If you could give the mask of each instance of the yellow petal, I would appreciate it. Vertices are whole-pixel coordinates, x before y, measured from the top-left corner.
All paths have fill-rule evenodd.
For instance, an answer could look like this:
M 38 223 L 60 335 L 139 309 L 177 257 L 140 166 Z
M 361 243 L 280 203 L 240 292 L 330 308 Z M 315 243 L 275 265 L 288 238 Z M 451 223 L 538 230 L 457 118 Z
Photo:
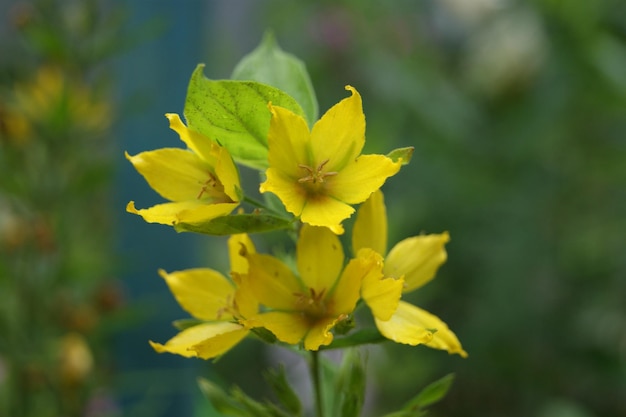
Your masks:
M 126 157 L 154 190 L 167 200 L 178 201 L 197 199 L 202 189 L 202 185 L 210 178 L 208 174 L 209 168 L 199 157 L 190 151 L 174 148 L 164 148 L 156 150 L 143 152 L 131 157 L 127 152 Z
M 296 344 L 303 338 L 310 328 L 309 322 L 305 316 L 298 313 L 278 312 L 268 312 L 257 315 L 246 321 L 246 325 L 253 327 L 263 327 L 271 331 L 280 341 L 291 344 Z
M 357 254 L 361 248 L 370 248 L 383 256 L 387 253 L 387 235 L 388 231 L 386 210 L 383 193 L 378 189 L 359 207 L 353 229 L 352 241 L 353 253 Z
M 400 242 L 394 246 L 386 257 L 384 271 L 385 275 L 395 277 L 404 276 L 405 282 L 405 287 L 404 292 L 409 292 L 422 286 L 433 279 L 438 269 L 447 260 L 447 254 L 444 246 L 449 240 L 449 234 L 445 231 L 444 233 L 419 236 L 408 238 Z
M 300 283 L 289 268 L 279 260 L 269 255 L 251 254 L 246 254 L 249 264 L 249 270 L 247 276 L 242 276 L 242 282 L 241 287 L 248 287 L 257 300 L 262 304 L 270 308 L 285 310 L 293 310 L 297 309 L 296 303 L 297 299 L 296 294 L 307 292 L 302 287 Z
M 306 202 L 307 194 L 305 189 L 298 183 L 296 179 L 292 179 L 286 176 L 276 169 L 271 167 L 267 169 L 266 174 L 267 180 L 260 185 L 260 193 L 271 192 L 278 196 L 285 207 L 287 211 L 297 216 L 301 215 Z
M 350 206 L 329 196 L 319 195 L 308 200 L 302 211 L 301 218 L 302 222 L 315 226 L 321 226 L 330 228 L 336 234 L 343 234 L 344 230 L 341 224 L 342 221 L 348 218 L 355 210 Z
M 296 180 L 302 176 L 303 170 L 298 164 L 311 165 L 312 161 L 307 149 L 307 145 L 310 140 L 310 135 L 308 127 L 305 120 L 301 117 L 290 111 L 281 107 L 273 106 L 270 103 L 269 108 L 272 115 L 268 135 L 268 161 L 270 166 L 288 178 Z
M 248 271 L 248 262 L 246 258 L 243 254 L 248 253 L 254 253 L 256 252 L 254 244 L 248 235 L 243 233 L 239 234 L 231 235 L 228 241 L 228 247 L 231 272 L 238 274 L 246 274 Z
M 327 228 L 310 226 L 305 224 L 301 229 L 296 249 L 297 269 L 304 284 L 308 288 L 313 288 L 318 295 L 323 291 L 327 294 L 331 290 L 340 274 L 343 267 L 344 258 L 343 247 L 336 235 Z
M 360 154 L 365 142 L 365 117 L 363 113 L 361 97 L 357 91 L 352 86 L 346 86 L 346 90 L 352 92 L 351 96 L 342 100 L 326 112 L 314 126 L 311 133 L 311 146 L 314 159 L 310 164 L 317 166 L 324 161 L 328 161 L 325 167 L 327 171 L 341 171 L 344 166 L 355 159 Z
M 235 294 L 235 304 L 238 311 L 244 318 L 252 316 L 258 312 L 258 302 L 249 286 L 242 286 L 242 275 L 247 274 L 249 268 L 248 261 L 242 253 L 255 253 L 255 246 L 247 234 L 237 234 L 232 236 L 228 239 L 228 243 L 231 271 L 231 275 L 237 286 Z
M 304 338 L 304 348 L 307 350 L 317 351 L 321 345 L 328 345 L 333 341 L 333 336 L 330 330 L 334 327 L 338 320 L 338 318 L 329 317 L 321 319 L 312 326 Z
M 239 314 L 239 320 L 251 317 L 259 312 L 259 303 L 255 295 L 251 290 L 249 286 L 241 286 L 239 283 L 235 292 L 234 301 L 235 306 Z M 241 282 L 241 277 L 234 277 L 235 280 Z
M 159 274 L 166 282 L 170 290 L 182 308 L 196 318 L 204 320 L 227 320 L 233 317 L 224 310 L 232 301 L 235 289 L 231 282 L 218 272 L 214 270 L 205 268 L 198 268 L 168 273 L 163 270 L 159 270 Z
M 216 161 L 214 167 L 216 175 L 223 187 L 223 192 L 233 200 L 237 202 L 242 198 L 242 194 L 238 170 L 230 154 L 226 148 L 213 144 L 212 149 L 213 153 L 216 157 Z
M 390 320 L 385 321 L 375 318 L 375 322 L 377 327 L 383 336 L 395 342 L 414 346 L 429 343 L 433 338 L 433 333 L 421 321 L 421 311 L 416 307 L 403 301 L 400 301 L 396 310 Z
M 377 253 L 368 248 L 364 248 L 358 254 L 359 258 L 368 257 L 371 266 L 368 272 L 363 279 L 361 291 L 361 295 L 364 300 L 376 318 L 384 321 L 389 320 L 396 310 L 401 297 L 404 282 L 403 278 L 397 279 L 383 276 L 382 270 L 383 266 L 382 257 Z
M 414 314 L 416 321 L 419 321 L 424 327 L 437 330 L 432 340 L 425 344 L 429 347 L 442 350 L 446 350 L 450 354 L 458 354 L 464 358 L 469 355 L 464 351 L 458 338 L 440 318 L 422 309 L 407 303 L 414 310 Z
M 161 344 L 150 341 L 150 345 L 159 353 L 167 352 L 180 355 L 186 357 L 200 357 L 207 359 L 221 355 L 231 348 L 247 335 L 248 331 L 238 324 L 227 322 L 213 322 L 200 324 L 184 330 L 179 333 L 164 344 Z M 212 345 L 207 349 L 197 350 L 196 346 L 201 345 L 214 338 Z
M 216 218 L 230 214 L 238 205 L 237 203 L 229 203 L 209 204 L 205 203 L 182 210 L 177 214 L 178 222 L 183 223 L 195 224 L 207 222 Z
M 180 118 L 177 114 L 165 114 L 170 122 L 170 127 L 178 133 L 182 141 L 202 160 L 209 166 L 212 167 L 218 179 L 223 186 L 225 194 L 229 196 L 233 201 L 239 201 L 241 197 L 240 194 L 240 184 L 238 171 L 230 154 L 226 149 L 200 133 L 188 129 L 182 122 Z
M 349 163 L 335 176 L 329 181 L 328 194 L 336 199 L 349 204 L 357 204 L 366 200 L 371 194 L 382 186 L 388 177 L 395 175 L 399 170 L 401 166 L 401 162 L 395 162 L 383 155 L 361 155 L 356 160 Z
M 331 294 L 332 298 L 331 307 L 332 305 L 331 313 L 336 315 L 352 313 L 361 294 L 363 280 L 371 274 L 381 274 L 382 265 L 380 256 L 370 250 L 369 251 L 363 250 L 358 257 L 350 260 L 343 272 L 339 281 Z
M 129 202 L 126 208 L 128 212 L 142 216 L 146 222 L 170 225 L 175 225 L 179 223 L 189 223 L 193 224 L 198 223 L 207 222 L 215 218 L 227 215 L 233 211 L 238 205 L 237 203 L 210 204 L 199 200 L 185 201 L 159 204 L 146 209 L 136 209 L 133 201 Z
M 190 149 L 203 160 L 212 166 L 216 166 L 216 158 L 212 151 L 212 146 L 214 143 L 211 139 L 197 132 L 188 129 L 181 120 L 178 114 L 169 113 L 165 115 L 169 121 L 169 127 L 178 133 L 181 139 L 187 146 Z
M 224 323 L 223 325 L 226 329 L 226 324 L 234 330 L 226 331 L 211 338 L 209 338 L 193 346 L 191 349 L 196 352 L 197 356 L 203 359 L 210 359 L 220 356 L 225 353 L 237 344 L 247 336 L 250 331 L 237 324 L 231 323 Z

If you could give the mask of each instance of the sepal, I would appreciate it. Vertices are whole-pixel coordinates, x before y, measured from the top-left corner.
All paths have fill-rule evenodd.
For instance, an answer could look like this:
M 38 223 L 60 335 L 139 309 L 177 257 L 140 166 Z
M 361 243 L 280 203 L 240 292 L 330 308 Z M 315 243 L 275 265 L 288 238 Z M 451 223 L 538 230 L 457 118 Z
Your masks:
M 394 162 L 399 162 L 403 165 L 407 165 L 412 158 L 414 151 L 414 147 L 410 146 L 412 147 L 408 147 L 398 148 L 393 150 L 386 155 L 389 158 Z

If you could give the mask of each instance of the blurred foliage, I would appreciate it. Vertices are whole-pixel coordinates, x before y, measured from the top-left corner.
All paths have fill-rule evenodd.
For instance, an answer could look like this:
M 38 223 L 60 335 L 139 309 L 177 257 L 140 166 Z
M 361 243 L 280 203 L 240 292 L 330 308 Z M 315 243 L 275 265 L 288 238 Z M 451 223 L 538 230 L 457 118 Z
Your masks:
M 122 289 L 113 276 L 111 195 L 113 143 L 110 136 L 114 110 L 110 90 L 112 83 L 103 59 L 120 49 L 118 28 L 124 18 L 117 8 L 105 7 L 101 1 L 63 1 L 43 0 L 34 2 L 10 2 L 2 19 L 3 36 L 0 49 L 0 335 L 0 415 L 25 417 L 66 416 L 117 416 L 121 411 L 111 396 L 110 381 L 112 376 L 111 337 L 119 328 L 124 297 Z
M 380 359 L 376 387 L 380 399 L 370 415 L 380 414 L 407 400 L 414 388 L 454 370 L 458 377 L 446 400 L 433 407 L 432 415 L 461 416 L 502 416 L 554 415 L 565 416 L 626 416 L 626 303 L 626 259 L 622 254 L 626 215 L 626 3 L 619 0 L 589 1 L 440 0 L 387 2 L 354 0 L 294 2 L 275 0 L 248 7 L 251 28 L 272 28 L 281 47 L 303 59 L 311 73 L 322 113 L 342 96 L 345 83 L 360 90 L 367 119 L 368 153 L 396 147 L 415 146 L 412 162 L 383 189 L 389 197 L 390 242 L 418 233 L 450 231 L 449 260 L 440 272 L 437 285 L 414 293 L 411 301 L 439 312 L 463 342 L 470 356 L 466 362 L 434 352 L 391 346 Z M 220 43 L 229 47 L 228 33 L 242 35 L 227 22 L 215 22 L 212 35 L 220 35 Z M 244 49 L 252 49 L 260 35 L 253 35 Z M 215 54 L 224 58 L 234 53 L 218 49 Z

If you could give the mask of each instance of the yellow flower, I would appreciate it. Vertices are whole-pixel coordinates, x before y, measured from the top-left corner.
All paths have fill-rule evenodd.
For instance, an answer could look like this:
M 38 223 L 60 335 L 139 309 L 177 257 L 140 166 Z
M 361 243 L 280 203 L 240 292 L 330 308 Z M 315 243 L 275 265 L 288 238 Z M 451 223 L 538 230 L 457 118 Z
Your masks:
M 214 142 L 198 133 L 189 130 L 182 122 L 177 114 L 165 114 L 170 123 L 170 128 L 177 132 L 189 149 L 167 148 L 144 152 L 131 156 L 126 153 L 127 158 L 155 191 L 171 202 L 156 205 L 147 209 L 136 210 L 133 200 L 127 206 L 127 211 L 142 216 L 147 222 L 174 225 L 181 223 L 202 223 L 218 217 L 230 214 L 240 201 L 241 193 L 238 171 L 228 151 Z
M 245 317 L 254 315 L 258 310 L 258 302 L 238 284 L 247 271 L 247 260 L 238 254 L 243 246 L 248 253 L 254 253 L 254 246 L 246 234 L 232 235 L 228 241 L 231 263 L 231 272 L 234 283 L 215 270 L 209 269 L 192 269 L 170 273 L 160 270 L 159 274 L 163 277 L 178 303 L 195 318 L 203 322 L 183 330 L 164 344 L 157 343 L 150 341 L 151 346 L 159 353 L 167 352 L 188 357 L 197 357 L 208 359 L 222 355 L 248 335 L 249 330 L 241 324 Z
M 387 253 L 387 215 L 382 192 L 376 191 L 359 209 L 353 231 L 353 250 L 357 252 L 366 248 L 371 248 L 381 255 L 385 255 L 383 271 L 384 276 L 403 282 L 402 292 L 407 293 L 422 286 L 434 278 L 438 268 L 448 259 L 444 246 L 449 240 L 449 233 L 424 235 L 407 238 L 397 244 Z M 395 310 L 391 315 L 378 313 L 364 292 L 363 298 L 372 309 L 378 329 L 386 337 L 396 342 L 411 345 L 425 344 L 430 347 L 445 350 L 452 354 L 457 353 L 463 357 L 467 356 L 456 336 L 440 318 L 407 302 L 399 301 Z M 367 291 L 365 282 L 363 292 Z M 389 313 L 388 309 L 383 313 Z
M 272 115 L 268 137 L 269 155 L 269 167 L 266 172 L 267 179 L 260 187 L 260 192 L 271 192 L 277 195 L 290 213 L 300 217 L 303 222 L 311 225 L 328 227 L 337 234 L 343 233 L 341 222 L 351 216 L 354 210 L 350 205 L 364 202 L 371 193 L 381 187 L 387 178 L 397 173 L 401 165 L 382 155 L 360 155 L 365 142 L 365 117 L 362 110 L 361 97 L 354 88 L 347 86 L 352 95 L 332 107 L 313 127 L 311 132 L 303 118 L 284 108 L 268 105 Z
M 296 248 L 296 264 L 299 276 L 295 275 L 284 263 L 272 256 L 248 253 L 249 272 L 242 284 L 249 287 L 250 291 L 265 308 L 263 312 L 249 318 L 245 323 L 251 327 L 263 327 L 271 331 L 282 342 L 293 344 L 303 341 L 304 348 L 308 350 L 318 350 L 320 346 L 331 344 L 333 336 L 330 330 L 339 322 L 347 318 L 353 311 L 360 296 L 361 282 L 366 279 L 382 279 L 381 257 L 373 251 L 364 251 L 344 267 L 344 255 L 342 246 L 337 236 L 327 228 L 311 226 L 304 224 Z

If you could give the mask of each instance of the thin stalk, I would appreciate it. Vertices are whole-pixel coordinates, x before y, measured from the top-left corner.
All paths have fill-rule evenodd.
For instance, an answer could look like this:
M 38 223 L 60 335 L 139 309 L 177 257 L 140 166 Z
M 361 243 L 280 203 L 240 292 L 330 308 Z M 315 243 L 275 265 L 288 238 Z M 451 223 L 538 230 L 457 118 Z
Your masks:
M 243 201 L 253 206 L 267 211 L 279 217 L 284 217 L 284 214 L 276 211 L 268 207 L 263 203 L 259 201 L 248 196 L 244 196 Z
M 313 385 L 315 401 L 316 415 L 318 417 L 324 417 L 324 408 L 322 400 L 322 394 L 321 377 L 320 373 L 321 371 L 319 357 L 319 351 L 311 351 L 310 371 Z

